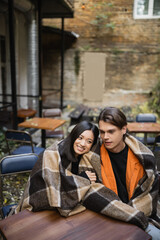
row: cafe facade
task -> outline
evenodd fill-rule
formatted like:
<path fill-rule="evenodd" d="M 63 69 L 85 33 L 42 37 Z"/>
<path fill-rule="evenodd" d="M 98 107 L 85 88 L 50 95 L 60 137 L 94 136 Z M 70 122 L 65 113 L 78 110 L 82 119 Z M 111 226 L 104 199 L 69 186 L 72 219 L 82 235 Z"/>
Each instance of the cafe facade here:
<path fill-rule="evenodd" d="M 13 115 L 13 125 L 15 129 L 17 125 L 17 109 L 30 108 L 36 109 L 40 117 L 42 113 L 42 90 L 43 86 L 42 81 L 42 57 L 43 53 L 42 44 L 42 34 L 43 36 L 42 22 L 44 18 L 59 18 L 61 22 L 60 33 L 61 44 L 60 49 L 61 63 L 60 67 L 61 77 L 61 83 L 60 88 L 63 88 L 63 53 L 64 31 L 64 18 L 73 18 L 74 8 L 74 0 L 57 0 L 53 1 L 49 0 L 12 0 L 8 1 L 4 0 L 0 0 L 0 87 L 0 111 L 11 111 Z M 63 101 L 63 96 L 59 96 L 61 97 L 59 101 Z"/>

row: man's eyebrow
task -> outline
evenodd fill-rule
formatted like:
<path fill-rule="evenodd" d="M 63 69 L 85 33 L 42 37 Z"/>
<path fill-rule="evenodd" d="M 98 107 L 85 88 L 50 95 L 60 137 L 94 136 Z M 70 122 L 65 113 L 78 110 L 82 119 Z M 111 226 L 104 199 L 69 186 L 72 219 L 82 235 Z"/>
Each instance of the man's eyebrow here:
<path fill-rule="evenodd" d="M 117 131 L 115 130 L 117 129 L 113 128 L 111 129 L 110 129 L 106 131 L 102 129 L 100 129 L 98 130 L 102 132 L 106 132 Z"/>
<path fill-rule="evenodd" d="M 104 130 L 100 129 L 99 130 L 99 131 L 103 131 L 104 133 Z"/>

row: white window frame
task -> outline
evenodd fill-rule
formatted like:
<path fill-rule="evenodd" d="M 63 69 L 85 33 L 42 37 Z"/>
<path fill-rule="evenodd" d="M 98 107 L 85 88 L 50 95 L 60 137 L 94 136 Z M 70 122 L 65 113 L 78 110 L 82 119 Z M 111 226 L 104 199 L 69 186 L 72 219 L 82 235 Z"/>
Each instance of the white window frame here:
<path fill-rule="evenodd" d="M 137 15 L 137 6 L 138 0 L 134 0 L 134 8 L 133 15 L 134 19 L 156 19 L 160 18 L 160 15 L 154 16 L 153 13 L 154 0 L 149 0 L 149 5 L 148 9 L 149 7 L 148 14 L 149 15 Z"/>

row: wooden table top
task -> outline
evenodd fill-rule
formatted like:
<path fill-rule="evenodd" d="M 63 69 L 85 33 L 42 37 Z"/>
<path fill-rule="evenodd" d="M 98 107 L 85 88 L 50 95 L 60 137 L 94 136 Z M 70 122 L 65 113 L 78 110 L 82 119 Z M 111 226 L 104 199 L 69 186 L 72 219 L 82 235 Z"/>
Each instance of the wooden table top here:
<path fill-rule="evenodd" d="M 134 225 L 126 223 L 106 217 L 106 216 L 88 210 L 67 218 L 63 217 L 56 211 L 43 211 L 34 213 L 27 210 L 26 210 L 0 221 L 0 231 L 6 239 L 11 240 L 26 240 L 30 239 L 39 240 L 99 240 L 118 240 L 116 239 L 125 240 L 149 240 L 152 238 L 148 234 L 141 229 Z"/>
<path fill-rule="evenodd" d="M 17 112 L 18 117 L 21 118 L 33 117 L 36 113 L 38 111 L 31 109 L 19 109 Z"/>
<path fill-rule="evenodd" d="M 32 118 L 25 121 L 17 125 L 20 127 L 30 128 L 34 128 L 48 130 L 54 130 L 62 125 L 66 122 L 66 120 L 60 119 L 44 118 L 34 117 L 36 118 Z"/>
<path fill-rule="evenodd" d="M 146 123 L 138 122 L 131 122 L 133 123 L 128 123 L 127 126 L 128 131 L 131 133 L 160 133 L 160 123 L 144 122 Z"/>

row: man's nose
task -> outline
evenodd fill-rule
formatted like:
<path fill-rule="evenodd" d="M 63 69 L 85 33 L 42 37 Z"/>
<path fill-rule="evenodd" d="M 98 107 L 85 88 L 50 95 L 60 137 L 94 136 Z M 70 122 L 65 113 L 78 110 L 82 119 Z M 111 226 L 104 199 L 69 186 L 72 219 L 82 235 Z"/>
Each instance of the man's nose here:
<path fill-rule="evenodd" d="M 105 132 L 104 137 L 106 139 L 109 137 L 107 132 Z"/>

